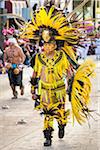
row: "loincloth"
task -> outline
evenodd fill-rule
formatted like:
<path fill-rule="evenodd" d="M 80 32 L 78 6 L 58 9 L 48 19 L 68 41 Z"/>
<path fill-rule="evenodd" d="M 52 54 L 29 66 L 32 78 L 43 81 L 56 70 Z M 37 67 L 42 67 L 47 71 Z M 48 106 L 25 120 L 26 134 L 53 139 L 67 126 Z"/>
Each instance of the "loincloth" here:
<path fill-rule="evenodd" d="M 55 103 L 59 101 L 65 102 L 66 92 L 65 84 L 63 80 L 60 80 L 54 83 L 46 83 L 40 80 L 39 87 L 39 91 L 38 91 L 40 96 L 40 100 L 41 102 L 45 102 L 49 104 L 50 103 Z"/>

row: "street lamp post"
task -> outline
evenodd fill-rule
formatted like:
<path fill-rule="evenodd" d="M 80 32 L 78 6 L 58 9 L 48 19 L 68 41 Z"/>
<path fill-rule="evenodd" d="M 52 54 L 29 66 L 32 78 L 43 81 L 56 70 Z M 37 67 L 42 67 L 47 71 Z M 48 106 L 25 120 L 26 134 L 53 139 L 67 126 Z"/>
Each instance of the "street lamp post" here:
<path fill-rule="evenodd" d="M 85 6 L 83 6 L 83 27 L 85 24 L 84 22 L 85 18 Z"/>
<path fill-rule="evenodd" d="M 95 14 L 96 10 L 96 5 L 95 0 L 93 2 L 93 18 L 97 17 L 96 16 Z M 94 18 L 94 28 L 96 25 L 95 19 Z"/>

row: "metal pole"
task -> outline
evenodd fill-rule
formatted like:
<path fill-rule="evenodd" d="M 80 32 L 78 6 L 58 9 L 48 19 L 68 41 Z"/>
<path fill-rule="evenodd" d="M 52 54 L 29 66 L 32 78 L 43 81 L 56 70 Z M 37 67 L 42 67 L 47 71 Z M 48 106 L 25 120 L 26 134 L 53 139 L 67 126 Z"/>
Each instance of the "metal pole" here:
<path fill-rule="evenodd" d="M 83 27 L 85 24 L 84 22 L 85 18 L 85 6 L 83 6 Z"/>
<path fill-rule="evenodd" d="M 95 14 L 96 10 L 96 4 L 95 0 L 94 0 L 93 5 L 93 18 L 96 18 L 96 12 Z M 94 27 L 96 27 L 96 21 L 94 19 Z"/>

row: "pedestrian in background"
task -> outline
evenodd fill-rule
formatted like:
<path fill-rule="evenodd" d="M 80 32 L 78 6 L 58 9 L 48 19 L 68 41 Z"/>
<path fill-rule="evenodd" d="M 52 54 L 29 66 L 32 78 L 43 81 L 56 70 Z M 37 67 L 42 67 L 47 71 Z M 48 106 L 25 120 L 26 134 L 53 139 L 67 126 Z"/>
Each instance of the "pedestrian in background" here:
<path fill-rule="evenodd" d="M 16 99 L 18 95 L 18 92 L 16 90 L 16 86 L 19 86 L 21 91 L 21 93 L 19 94 L 23 95 L 24 93 L 24 87 L 22 82 L 23 74 L 23 63 L 25 59 L 25 56 L 22 50 L 19 46 L 15 38 L 10 38 L 9 41 L 9 47 L 7 47 L 4 51 L 4 57 L 5 67 L 7 68 L 8 72 L 8 76 L 11 88 L 12 88 L 13 95 L 12 99 Z"/>
<path fill-rule="evenodd" d="M 97 38 L 95 40 L 96 48 L 95 49 L 96 59 L 99 60 L 100 60 L 100 37 L 98 35 Z"/>
<path fill-rule="evenodd" d="M 0 47 L 0 74 L 2 74 L 3 62 L 3 53 Z"/>

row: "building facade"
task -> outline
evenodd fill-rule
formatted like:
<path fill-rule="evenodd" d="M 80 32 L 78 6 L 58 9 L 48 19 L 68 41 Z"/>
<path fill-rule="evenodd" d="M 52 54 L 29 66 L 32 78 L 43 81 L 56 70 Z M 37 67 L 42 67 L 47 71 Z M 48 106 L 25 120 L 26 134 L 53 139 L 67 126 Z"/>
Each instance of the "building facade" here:
<path fill-rule="evenodd" d="M 81 14 L 81 20 L 85 20 L 89 19 L 93 20 L 94 24 L 94 25 L 97 29 L 99 25 L 100 27 L 100 0 L 89 0 L 81 10 L 77 11 L 77 15 L 78 14 L 80 13 L 79 18 Z M 81 0 L 73 0 L 73 10 L 75 8 L 80 4 Z"/>
<path fill-rule="evenodd" d="M 8 0 L 10 1 L 5 1 L 5 9 L 7 9 L 7 12 L 10 13 L 15 14 L 21 16 L 22 16 L 22 10 L 23 8 L 27 8 L 27 4 L 25 0 Z"/>

